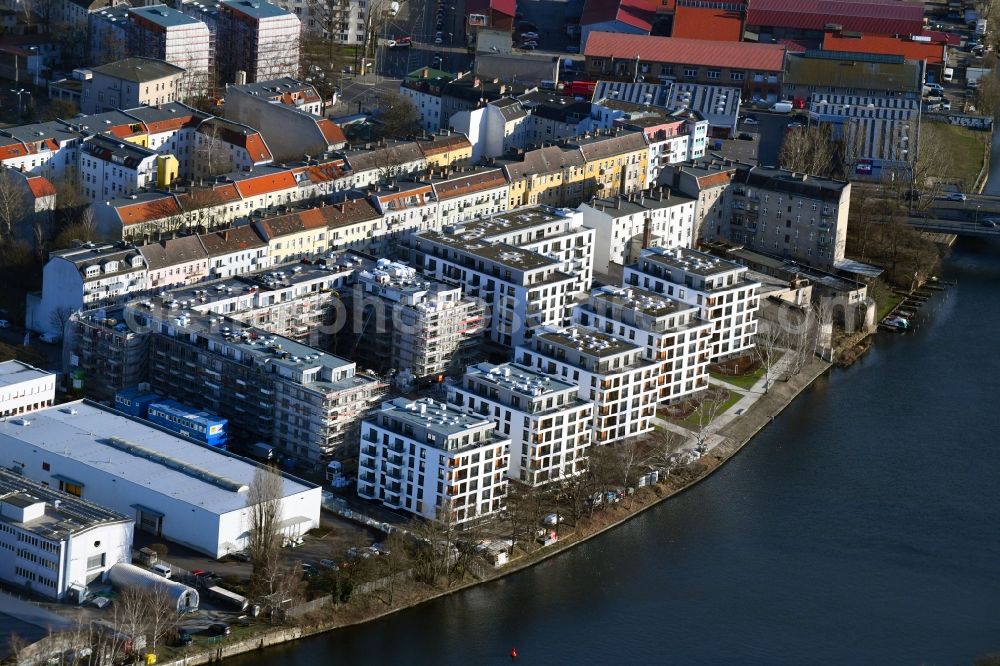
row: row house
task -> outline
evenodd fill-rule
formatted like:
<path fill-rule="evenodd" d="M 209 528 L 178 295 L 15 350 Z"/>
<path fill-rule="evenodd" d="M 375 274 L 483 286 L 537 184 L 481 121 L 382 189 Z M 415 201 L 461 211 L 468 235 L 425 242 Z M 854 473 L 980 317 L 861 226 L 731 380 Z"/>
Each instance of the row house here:
<path fill-rule="evenodd" d="M 479 363 L 468 368 L 460 383 L 449 387 L 448 402 L 468 414 L 481 416 L 495 421 L 497 432 L 511 439 L 511 458 L 508 472 L 509 478 L 534 487 L 576 476 L 585 470 L 592 439 L 593 402 L 580 398 L 578 387 L 572 383 L 516 363 L 493 364 Z"/>
<path fill-rule="evenodd" d="M 363 422 L 358 471 L 357 492 L 360 497 L 378 501 L 388 508 L 400 510 L 431 520 L 457 526 L 496 514 L 505 508 L 511 438 L 498 433 L 493 419 L 468 414 L 444 403 L 426 397 L 415 401 L 398 398 L 385 403 Z"/>
<path fill-rule="evenodd" d="M 643 250 L 638 262 L 624 268 L 623 286 L 636 287 L 672 298 L 699 307 L 700 317 L 713 325 L 710 345 L 710 362 L 714 363 L 747 353 L 754 349 L 761 284 L 748 278 L 745 266 L 690 249 L 677 247 L 672 249 L 654 248 Z"/>
<path fill-rule="evenodd" d="M 348 188 L 359 189 L 372 185 L 378 185 L 409 174 L 423 173 L 428 165 L 426 156 L 415 141 L 389 141 L 377 144 L 367 144 L 362 148 L 343 151 L 342 155 L 348 170 L 345 180 Z"/>
<path fill-rule="evenodd" d="M 209 277 L 209 255 L 197 235 L 179 237 L 156 243 L 140 246 L 139 250 L 145 260 L 148 272 L 147 287 L 151 290 L 160 290 L 180 285 L 193 284 Z"/>
<path fill-rule="evenodd" d="M 595 444 L 604 444 L 638 436 L 652 429 L 652 422 L 659 396 L 657 380 L 660 365 L 645 360 L 643 345 L 619 339 L 605 333 L 575 325 L 540 332 L 528 342 L 517 347 L 514 358 L 517 362 L 576 386 L 579 397 L 594 403 L 593 433 Z"/>
<path fill-rule="evenodd" d="M 452 75 L 446 72 L 426 67 L 409 75 L 401 82 L 399 90 L 401 96 L 410 102 L 419 115 L 421 128 L 425 131 L 433 133 L 443 128 L 451 128 L 454 124 L 449 122 L 449 118 L 442 115 L 442 95 L 445 85 L 454 79 Z M 455 127 L 459 131 L 468 131 Z"/>
<path fill-rule="evenodd" d="M 417 139 L 416 142 L 424 156 L 429 169 L 442 168 L 470 163 L 473 157 L 473 145 L 465 134 L 448 130 L 441 130 L 427 138 Z"/>
<path fill-rule="evenodd" d="M 642 249 L 653 246 L 664 247 L 691 247 L 695 240 L 694 231 L 695 199 L 673 193 L 670 189 L 660 187 L 625 196 L 621 195 L 608 198 L 595 198 L 582 204 L 576 209 L 582 213 L 583 223 L 595 231 L 593 252 L 594 260 L 594 270 L 607 275 L 613 267 L 627 265 L 637 260 Z"/>
<path fill-rule="evenodd" d="M 208 271 L 211 278 L 225 278 L 257 272 L 268 268 L 274 263 L 268 252 L 268 242 L 257 233 L 253 225 L 242 225 L 199 236 L 208 257 Z"/>
<path fill-rule="evenodd" d="M 656 375 L 658 399 L 661 403 L 677 402 L 708 388 L 709 347 L 713 328 L 711 323 L 700 318 L 699 307 L 641 289 L 606 286 L 592 291 L 587 301 L 576 306 L 573 319 L 579 325 L 643 347 L 644 360 L 659 366 Z"/>
<path fill-rule="evenodd" d="M 584 197 L 599 196 L 612 196 L 640 191 L 646 187 L 645 179 L 648 161 L 648 146 L 643 132 L 630 132 L 616 131 L 577 139 L 569 145 L 579 149 L 586 164 L 584 179 Z"/>
<path fill-rule="evenodd" d="M 507 209 L 509 198 L 507 182 L 502 170 L 497 168 L 459 167 L 457 171 L 439 176 L 431 176 L 425 180 L 432 185 L 438 206 L 438 228 L 445 224 L 495 214 Z"/>
<path fill-rule="evenodd" d="M 721 233 L 721 225 L 725 216 L 725 205 L 724 196 L 739 164 L 730 161 L 713 158 L 666 166 L 661 174 L 662 183 L 673 191 L 695 199 L 695 211 L 693 237 L 698 240 L 706 240 L 716 233 Z"/>
<path fill-rule="evenodd" d="M 510 209 L 537 205 L 560 206 L 572 205 L 584 197 L 586 165 L 583 153 L 578 149 L 559 146 L 549 146 L 525 152 L 520 160 L 504 161 L 502 165 L 509 182 L 510 201 L 509 205 Z"/>

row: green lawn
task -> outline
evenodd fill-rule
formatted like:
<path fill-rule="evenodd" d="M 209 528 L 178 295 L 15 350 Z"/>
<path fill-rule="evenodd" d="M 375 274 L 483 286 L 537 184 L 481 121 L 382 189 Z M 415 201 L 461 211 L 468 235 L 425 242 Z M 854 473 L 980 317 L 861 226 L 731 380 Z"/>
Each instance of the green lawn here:
<path fill-rule="evenodd" d="M 716 417 L 724 413 L 743 396 L 735 391 L 727 391 L 728 395 L 725 401 L 716 413 Z M 702 407 L 698 407 L 691 415 L 684 419 L 675 422 L 684 427 L 690 429 L 699 427 L 699 413 Z"/>
<path fill-rule="evenodd" d="M 711 372 L 710 376 L 715 379 L 720 380 L 744 390 L 749 390 L 759 380 L 764 376 L 764 367 L 762 366 L 756 370 L 747 374 L 734 376 Z M 781 358 L 781 354 L 776 354 L 770 366 L 773 368 Z"/>
<path fill-rule="evenodd" d="M 929 151 L 921 150 L 919 160 L 934 160 L 928 164 L 940 164 L 946 173 L 934 173 L 932 168 L 928 166 L 929 174 L 944 182 L 957 184 L 964 190 L 973 186 L 983 165 L 984 144 L 989 138 L 989 133 L 941 122 L 923 122 L 921 128 L 921 146 L 934 147 Z M 933 154 L 938 150 L 946 150 L 950 154 L 938 160 Z"/>
<path fill-rule="evenodd" d="M 903 300 L 903 296 L 897 294 L 885 285 L 880 283 L 875 283 L 871 289 L 871 296 L 876 301 L 877 311 L 877 315 L 876 322 L 880 322 Z"/>

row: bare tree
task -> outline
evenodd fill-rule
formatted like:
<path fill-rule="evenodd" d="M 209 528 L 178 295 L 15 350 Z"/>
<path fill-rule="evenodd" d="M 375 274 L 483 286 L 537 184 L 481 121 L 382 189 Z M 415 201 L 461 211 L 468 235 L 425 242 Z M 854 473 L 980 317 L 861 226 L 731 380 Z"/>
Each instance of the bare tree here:
<path fill-rule="evenodd" d="M 233 165 L 227 149 L 227 145 L 223 138 L 224 130 L 218 126 L 218 122 L 208 121 L 199 128 L 194 162 L 198 177 L 207 177 L 211 178 L 233 171 Z"/>
<path fill-rule="evenodd" d="M 781 166 L 790 170 L 818 176 L 829 176 L 833 170 L 835 153 L 835 148 L 829 126 L 824 124 L 816 126 L 791 130 L 786 133 L 779 155 Z"/>
<path fill-rule="evenodd" d="M 53 330 L 59 331 L 59 335 L 63 335 L 69 322 L 72 318 L 75 312 L 73 308 L 66 306 L 59 306 L 50 313 L 49 323 Z"/>
<path fill-rule="evenodd" d="M 696 420 L 694 433 L 696 441 L 696 448 L 699 453 L 705 453 L 707 440 L 711 433 L 710 427 L 720 413 L 728 398 L 728 390 L 715 387 L 710 387 L 703 395 L 696 410 Z"/>
<path fill-rule="evenodd" d="M 760 318 L 758 324 L 753 353 L 760 363 L 763 371 L 764 387 L 764 392 L 768 393 L 771 385 L 773 368 L 781 356 L 780 347 L 784 338 L 784 333 L 779 322 L 768 319 Z"/>
<path fill-rule="evenodd" d="M 15 233 L 17 223 L 21 221 L 29 212 L 26 200 L 26 190 L 11 174 L 8 169 L 4 168 L 0 170 L 0 243 L 6 243 L 11 241 Z"/>
<path fill-rule="evenodd" d="M 650 455 L 649 462 L 660 469 L 669 470 L 674 466 L 677 453 L 686 440 L 683 436 L 671 430 L 660 428 L 653 431 L 649 436 Z"/>
<path fill-rule="evenodd" d="M 409 137 L 420 131 L 420 113 L 408 98 L 398 93 L 390 92 L 381 96 L 378 120 L 379 124 L 378 131 L 379 136 L 383 138 L 404 138 Z"/>
<path fill-rule="evenodd" d="M 278 583 L 282 573 L 280 565 L 281 553 L 281 539 L 280 528 L 283 481 L 280 474 L 273 465 L 259 465 L 247 492 L 248 520 L 248 546 L 247 550 L 252 566 L 251 586 L 258 596 L 268 596 L 277 591 Z"/>
<path fill-rule="evenodd" d="M 793 376 L 798 374 L 815 354 L 816 348 L 817 324 L 816 314 L 812 305 L 802 308 L 795 321 L 790 321 L 788 332 L 788 344 L 790 359 L 788 366 L 790 375 Z"/>

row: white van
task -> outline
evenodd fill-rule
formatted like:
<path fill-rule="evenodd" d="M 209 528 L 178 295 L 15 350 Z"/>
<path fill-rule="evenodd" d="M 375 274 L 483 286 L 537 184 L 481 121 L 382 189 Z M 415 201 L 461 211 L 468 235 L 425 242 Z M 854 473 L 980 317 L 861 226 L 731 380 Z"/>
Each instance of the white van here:
<path fill-rule="evenodd" d="M 157 563 L 151 567 L 151 571 L 167 579 L 170 579 L 172 575 L 172 571 L 171 567 L 165 564 L 161 563 Z"/>
<path fill-rule="evenodd" d="M 946 67 L 943 71 L 943 75 L 942 77 L 945 82 L 952 82 L 954 78 L 954 69 Z"/>

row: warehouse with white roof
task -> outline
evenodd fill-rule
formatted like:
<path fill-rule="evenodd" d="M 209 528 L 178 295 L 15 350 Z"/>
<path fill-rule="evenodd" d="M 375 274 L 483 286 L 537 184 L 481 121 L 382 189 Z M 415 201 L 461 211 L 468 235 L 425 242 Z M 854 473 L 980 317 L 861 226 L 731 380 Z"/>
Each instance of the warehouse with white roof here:
<path fill-rule="evenodd" d="M 249 526 L 247 492 L 256 471 L 254 462 L 199 444 L 88 401 L 76 401 L 0 422 L 0 466 L 134 518 L 137 528 L 217 558 L 246 548 Z M 320 526 L 321 487 L 284 475 L 281 514 L 282 532 L 289 537 Z"/>

